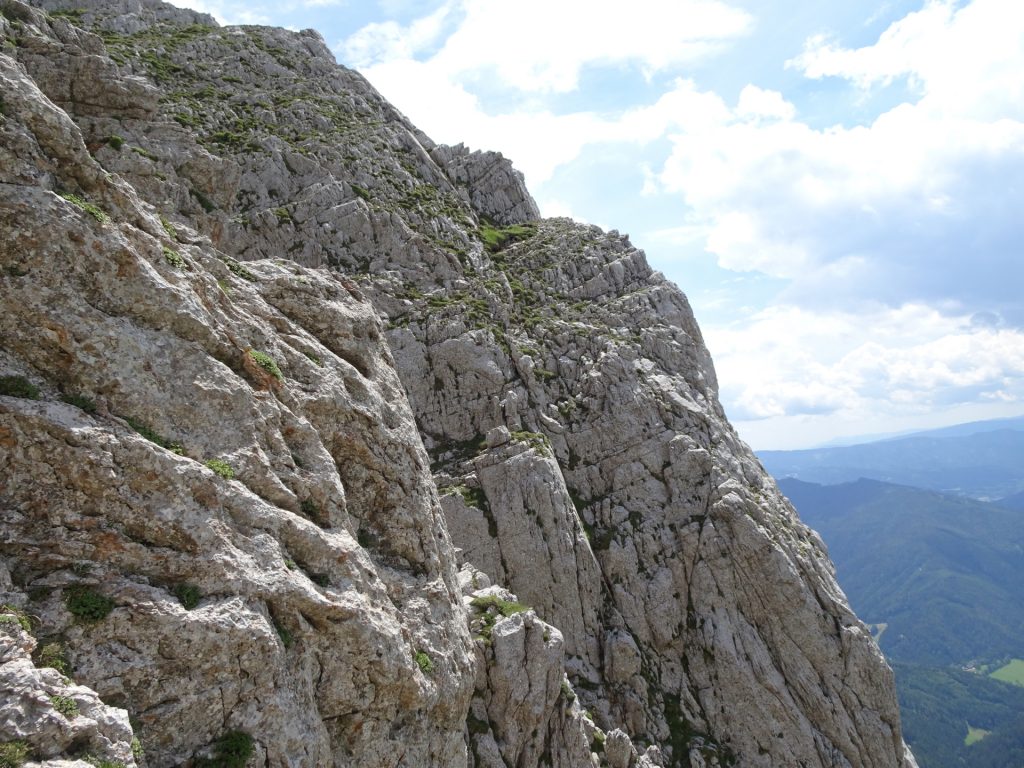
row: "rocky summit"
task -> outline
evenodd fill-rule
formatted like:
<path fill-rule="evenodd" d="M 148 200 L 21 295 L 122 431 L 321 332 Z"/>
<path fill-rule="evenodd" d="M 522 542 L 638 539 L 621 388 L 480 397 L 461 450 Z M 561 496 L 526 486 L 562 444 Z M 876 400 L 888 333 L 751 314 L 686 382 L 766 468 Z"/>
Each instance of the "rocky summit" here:
<path fill-rule="evenodd" d="M 338 66 L 317 32 L 217 25 L 210 17 L 150 0 L 0 0 L 0 766 L 301 766 L 530 768 L 722 766 L 909 767 L 890 670 L 840 590 L 821 540 L 804 525 L 724 417 L 710 358 L 684 294 L 652 269 L 626 236 L 562 219 L 542 219 L 519 173 L 501 155 L 432 143 L 355 72 Z"/>

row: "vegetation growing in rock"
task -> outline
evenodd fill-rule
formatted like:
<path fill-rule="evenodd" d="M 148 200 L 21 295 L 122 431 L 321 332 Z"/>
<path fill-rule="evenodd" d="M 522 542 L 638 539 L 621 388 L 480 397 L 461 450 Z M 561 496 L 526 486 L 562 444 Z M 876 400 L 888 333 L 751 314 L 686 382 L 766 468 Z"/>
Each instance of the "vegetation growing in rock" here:
<path fill-rule="evenodd" d="M 163 255 L 168 264 L 177 269 L 184 270 L 187 266 L 185 261 L 182 257 L 179 252 L 167 247 L 163 247 Z"/>
<path fill-rule="evenodd" d="M 415 660 L 420 670 L 425 674 L 431 674 L 434 669 L 434 665 L 429 655 L 424 651 L 420 650 L 415 653 Z"/>
<path fill-rule="evenodd" d="M 50 702 L 57 711 L 67 719 L 72 719 L 79 714 L 78 706 L 74 699 L 70 697 L 58 695 L 50 696 Z"/>
<path fill-rule="evenodd" d="M 549 457 L 553 454 L 550 443 L 547 437 L 541 433 L 526 431 L 513 431 L 511 434 L 512 439 L 517 442 L 525 442 L 532 448 L 542 455 Z"/>
<path fill-rule="evenodd" d="M 230 271 L 237 276 L 245 280 L 252 282 L 256 281 L 256 276 L 249 270 L 236 260 L 226 256 L 223 261 Z"/>
<path fill-rule="evenodd" d="M 153 162 L 155 162 L 159 160 L 158 156 L 151 152 L 141 147 L 137 146 L 131 146 L 130 149 L 132 152 Z"/>
<path fill-rule="evenodd" d="M 443 494 L 454 493 L 459 495 L 467 505 L 484 511 L 490 507 L 485 493 L 482 488 L 476 487 L 470 487 L 464 484 L 459 484 L 442 489 Z"/>
<path fill-rule="evenodd" d="M 254 742 L 250 735 L 242 731 L 231 731 L 220 737 L 212 746 L 212 757 L 198 757 L 193 759 L 193 767 L 198 768 L 244 768 L 248 760 L 255 752 Z"/>
<path fill-rule="evenodd" d="M 294 642 L 294 635 L 286 626 L 274 618 L 273 623 L 276 632 L 283 645 L 286 649 L 290 648 Z"/>
<path fill-rule="evenodd" d="M 27 761 L 29 754 L 29 747 L 27 743 L 19 740 L 0 743 L 0 768 L 19 768 Z"/>
<path fill-rule="evenodd" d="M 147 440 L 176 454 L 181 455 L 184 453 L 183 447 L 178 443 L 173 442 L 161 436 L 144 423 L 136 419 L 129 417 L 125 417 L 125 421 L 134 431 Z"/>
<path fill-rule="evenodd" d="M 483 612 L 480 621 L 479 637 L 488 645 L 491 640 L 492 630 L 499 617 L 507 617 L 530 610 L 530 606 L 514 601 L 506 600 L 495 594 L 476 596 L 470 603 L 473 607 Z"/>
<path fill-rule="evenodd" d="M 100 207 L 73 193 L 61 193 L 60 196 L 65 200 L 89 215 L 101 224 L 109 222 L 110 218 Z"/>
<path fill-rule="evenodd" d="M 176 229 L 170 221 L 162 213 L 160 216 L 160 223 L 167 235 L 173 239 L 177 239 L 177 233 Z"/>
<path fill-rule="evenodd" d="M 189 189 L 191 194 L 206 213 L 211 213 L 217 209 L 217 206 L 204 192 L 193 187 Z"/>
<path fill-rule="evenodd" d="M 23 376 L 13 375 L 0 376 L 0 395 L 3 395 L 34 400 L 39 398 L 40 391 L 38 387 L 33 384 Z"/>
<path fill-rule="evenodd" d="M 494 254 L 513 242 L 526 239 L 533 236 L 537 230 L 536 225 L 524 224 L 518 224 L 499 228 L 487 223 L 483 223 L 478 230 L 478 234 L 486 249 Z"/>
<path fill-rule="evenodd" d="M 305 517 L 319 526 L 323 528 L 329 528 L 330 524 L 328 518 L 322 512 L 321 508 L 313 498 L 308 497 L 300 502 L 300 513 Z"/>
<path fill-rule="evenodd" d="M 278 365 L 274 359 L 267 354 L 263 352 L 255 350 L 249 350 L 249 354 L 252 359 L 257 365 L 279 381 L 283 381 L 284 377 Z"/>
<path fill-rule="evenodd" d="M 199 588 L 191 584 L 183 583 L 175 586 L 173 592 L 183 607 L 187 610 L 191 610 L 198 606 L 201 596 Z"/>
<path fill-rule="evenodd" d="M 487 611 L 493 607 L 502 617 L 509 617 L 515 614 L 530 610 L 530 606 L 516 601 L 506 600 L 495 594 L 488 594 L 473 598 L 471 602 L 472 606 L 483 611 Z"/>
<path fill-rule="evenodd" d="M 220 459 L 215 458 L 205 462 L 205 466 L 210 469 L 221 478 L 229 480 L 234 479 L 235 473 L 231 465 Z"/>
<path fill-rule="evenodd" d="M 97 409 L 96 403 L 86 396 L 78 394 L 66 394 L 61 398 L 64 402 L 74 406 L 89 414 L 94 414 Z"/>
<path fill-rule="evenodd" d="M 117 761 L 112 761 L 90 755 L 88 755 L 83 759 L 94 768 L 127 768 L 125 764 Z"/>
<path fill-rule="evenodd" d="M 68 611 L 80 620 L 90 623 L 101 621 L 112 611 L 115 605 L 114 601 L 91 587 L 83 585 L 73 585 L 65 591 L 64 601 Z"/>
<path fill-rule="evenodd" d="M 576 695 L 568 681 L 569 680 L 563 679 L 561 686 L 561 692 L 562 696 L 568 704 L 572 704 L 577 699 Z"/>
<path fill-rule="evenodd" d="M 37 648 L 35 661 L 37 666 L 55 669 L 57 671 L 66 676 L 70 676 L 71 672 L 70 665 L 66 658 L 63 645 L 59 642 L 54 641 L 45 643 Z"/>
<path fill-rule="evenodd" d="M 0 624 L 12 624 L 20 626 L 25 632 L 31 632 L 31 623 L 27 614 L 23 611 L 13 606 L 4 604 L 6 605 L 0 606 Z"/>

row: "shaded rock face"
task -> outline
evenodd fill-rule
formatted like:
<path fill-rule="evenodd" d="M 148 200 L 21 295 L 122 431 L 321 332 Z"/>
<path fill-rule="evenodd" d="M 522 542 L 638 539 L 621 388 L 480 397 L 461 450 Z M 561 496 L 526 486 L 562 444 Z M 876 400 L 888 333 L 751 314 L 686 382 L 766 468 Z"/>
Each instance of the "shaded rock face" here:
<path fill-rule="evenodd" d="M 852 615 L 818 537 L 802 525 L 753 456 L 735 436 L 717 401 L 718 383 L 686 299 L 620 234 L 539 215 L 519 175 L 501 155 L 433 144 L 355 73 L 337 66 L 316 32 L 216 26 L 209 17 L 149 0 L 0 0 L 0 600 L 28 616 L 39 646 L 59 648 L 69 683 L 38 669 L 27 636 L 13 635 L 20 688 L 49 693 L 56 685 L 78 685 L 86 702 L 104 715 L 51 753 L 36 747 L 54 727 L 47 711 L 0 720 L 0 742 L 25 740 L 42 760 L 90 755 L 132 764 L 131 737 L 140 739 L 148 766 L 215 759 L 225 737 L 244 733 L 253 759 L 270 765 L 437 766 L 908 766 L 890 673 L 863 625 Z"/>

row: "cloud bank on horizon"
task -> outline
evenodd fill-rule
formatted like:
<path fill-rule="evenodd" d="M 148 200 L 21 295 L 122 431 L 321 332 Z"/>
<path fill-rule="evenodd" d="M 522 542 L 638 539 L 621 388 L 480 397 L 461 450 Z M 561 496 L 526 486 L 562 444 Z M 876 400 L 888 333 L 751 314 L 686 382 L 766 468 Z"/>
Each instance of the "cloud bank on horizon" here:
<path fill-rule="evenodd" d="M 792 2 L 785 10 L 767 0 L 558 0 L 522 0 L 514 4 L 469 0 L 388 0 L 375 4 L 325 0 L 293 0 L 283 6 L 236 3 L 254 20 L 321 29 L 342 63 L 359 68 L 377 88 L 435 140 L 500 150 L 521 168 L 546 215 L 566 215 L 631 232 L 655 265 L 688 292 L 716 362 L 724 405 L 745 438 L 757 447 L 798 447 L 842 435 L 890 431 L 1024 412 L 1024 266 L 1020 254 L 1024 228 L 1024 5 L 1017 0 L 878 0 L 877 5 Z M 231 0 L 193 0 L 193 5 L 233 22 Z"/>

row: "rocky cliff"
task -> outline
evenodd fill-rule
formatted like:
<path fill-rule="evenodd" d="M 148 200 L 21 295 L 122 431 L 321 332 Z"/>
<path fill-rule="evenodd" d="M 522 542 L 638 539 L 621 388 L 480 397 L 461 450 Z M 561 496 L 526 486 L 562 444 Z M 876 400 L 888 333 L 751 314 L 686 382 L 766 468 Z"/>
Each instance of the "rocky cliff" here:
<path fill-rule="evenodd" d="M 889 669 L 838 587 L 819 537 L 802 524 L 722 414 L 712 364 L 684 295 L 654 271 L 626 237 L 562 219 L 542 220 L 520 176 L 501 155 L 433 144 L 354 72 L 338 66 L 316 32 L 216 25 L 211 18 L 150 0 L 0 0 L 0 667 L 0 760 L 88 765 L 459 766 L 909 766 Z"/>

